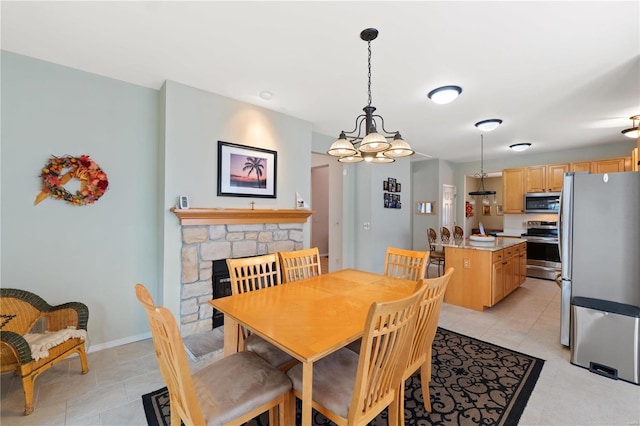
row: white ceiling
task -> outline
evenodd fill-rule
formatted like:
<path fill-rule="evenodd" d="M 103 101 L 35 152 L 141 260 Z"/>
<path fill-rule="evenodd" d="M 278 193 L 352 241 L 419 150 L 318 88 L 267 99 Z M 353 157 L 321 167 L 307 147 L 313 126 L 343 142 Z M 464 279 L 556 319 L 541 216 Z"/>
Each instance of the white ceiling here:
<path fill-rule="evenodd" d="M 504 119 L 503 125 L 484 137 L 484 159 L 517 155 L 506 148 L 513 142 L 526 141 L 534 144 L 529 153 L 622 142 L 627 140 L 619 131 L 631 126 L 630 115 L 640 114 L 640 1 L 470 2 L 363 2 L 267 2 L 154 2 L 19 2 L 1 1 L 1 43 L 5 50 L 156 89 L 168 79 L 311 121 L 315 131 L 336 138 L 341 130 L 351 130 L 367 101 L 367 44 L 358 37 L 362 28 L 375 27 L 381 32 L 372 45 L 372 103 L 384 118 L 387 130 L 399 130 L 418 152 L 456 162 L 480 160 L 480 132 L 473 124 L 488 117 Z M 461 85 L 464 93 L 449 105 L 437 105 L 425 98 L 430 89 L 449 84 Z M 262 90 L 274 93 L 272 101 L 263 101 L 258 95 Z"/>

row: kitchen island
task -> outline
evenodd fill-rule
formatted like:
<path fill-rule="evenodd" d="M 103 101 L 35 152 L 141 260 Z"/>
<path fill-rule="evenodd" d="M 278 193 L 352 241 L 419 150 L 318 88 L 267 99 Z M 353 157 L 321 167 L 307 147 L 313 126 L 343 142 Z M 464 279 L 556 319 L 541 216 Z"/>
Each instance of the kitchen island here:
<path fill-rule="evenodd" d="M 456 244 L 448 244 L 443 246 L 445 251 L 445 268 L 454 267 L 455 271 L 449 282 L 444 301 L 448 303 L 480 311 L 494 305 L 516 289 L 525 281 L 527 260 L 526 249 L 526 240 L 521 238 L 496 237 L 493 242 L 477 242 L 466 239 Z"/>

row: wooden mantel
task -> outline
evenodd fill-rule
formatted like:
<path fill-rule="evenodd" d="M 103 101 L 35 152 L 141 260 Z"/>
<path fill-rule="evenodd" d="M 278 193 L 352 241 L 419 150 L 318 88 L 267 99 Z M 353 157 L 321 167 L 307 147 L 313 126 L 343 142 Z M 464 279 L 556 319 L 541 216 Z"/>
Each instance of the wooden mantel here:
<path fill-rule="evenodd" d="M 236 209 L 214 208 L 200 208 L 178 209 L 173 206 L 170 210 L 179 218 L 181 225 L 207 225 L 230 224 L 247 224 L 270 223 L 305 223 L 314 212 L 310 210 L 286 209 Z"/>

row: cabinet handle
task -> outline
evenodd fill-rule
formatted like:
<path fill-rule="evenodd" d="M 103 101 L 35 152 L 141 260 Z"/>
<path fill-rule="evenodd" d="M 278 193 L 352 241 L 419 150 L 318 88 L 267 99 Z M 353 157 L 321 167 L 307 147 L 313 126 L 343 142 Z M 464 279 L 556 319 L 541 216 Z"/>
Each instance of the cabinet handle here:
<path fill-rule="evenodd" d="M 504 261 L 506 262 L 502 262 L 503 265 L 505 265 L 509 262 Z"/>

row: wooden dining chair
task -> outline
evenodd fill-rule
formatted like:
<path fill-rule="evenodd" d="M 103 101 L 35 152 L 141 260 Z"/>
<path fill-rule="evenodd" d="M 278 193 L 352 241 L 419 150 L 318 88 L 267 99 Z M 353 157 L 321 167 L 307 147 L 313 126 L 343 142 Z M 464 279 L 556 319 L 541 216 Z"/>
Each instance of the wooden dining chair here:
<path fill-rule="evenodd" d="M 388 406 L 389 414 L 389 425 L 398 426 L 399 413 L 398 390 L 402 382 L 401 378 L 408 358 L 408 349 L 415 324 L 415 316 L 426 289 L 425 285 L 420 285 L 412 295 L 395 301 L 374 303 L 370 306 L 364 328 L 360 355 L 346 348 L 341 349 L 316 361 L 313 366 L 312 407 L 338 425 L 366 425 Z M 302 365 L 297 365 L 287 372 L 293 384 L 293 392 L 296 397 L 301 398 L 302 388 Z M 294 401 L 290 401 L 290 412 L 294 410 Z"/>
<path fill-rule="evenodd" d="M 237 295 L 251 291 L 255 291 L 281 284 L 281 273 L 279 260 L 277 254 L 268 254 L 245 258 L 231 258 L 226 260 L 231 281 L 231 287 L 232 295 Z M 239 350 L 243 349 L 254 352 L 264 359 L 272 366 L 285 371 L 298 362 L 295 358 L 255 334 L 251 334 L 248 329 L 241 327 L 239 334 Z"/>
<path fill-rule="evenodd" d="M 168 309 L 156 306 L 147 289 L 141 283 L 135 286 L 137 298 L 146 312 L 161 373 L 169 392 L 172 426 L 179 426 L 182 422 L 186 425 L 240 425 L 269 410 L 269 424 L 281 424 L 286 426 L 293 423 L 287 410 L 289 406 L 291 383 L 285 374 L 271 366 L 264 360 L 252 352 L 239 352 L 221 359 L 192 375 L 190 369 L 179 330 L 174 317 Z"/>
<path fill-rule="evenodd" d="M 437 267 L 439 277 L 441 274 L 442 276 L 441 270 L 445 269 L 444 268 L 445 259 L 444 250 L 440 251 L 436 251 L 437 239 L 437 233 L 433 228 L 429 228 L 427 232 L 427 236 L 430 250 L 430 254 L 427 269 L 427 277 L 429 277 L 429 271 L 428 266 L 434 263 Z"/>
<path fill-rule="evenodd" d="M 388 247 L 386 251 L 385 260 L 384 275 L 403 279 L 417 281 L 424 278 L 428 262 L 429 255 L 429 251 L 417 251 Z"/>
<path fill-rule="evenodd" d="M 283 278 L 283 282 L 287 283 L 317 276 L 321 274 L 320 257 L 318 247 L 302 250 L 280 252 L 278 253 L 280 260 Z"/>
<path fill-rule="evenodd" d="M 426 411 L 431 412 L 429 385 L 431 378 L 432 346 L 438 324 L 442 304 L 449 280 L 454 272 L 454 268 L 448 268 L 444 275 L 436 278 L 423 280 L 426 290 L 417 314 L 415 329 L 410 347 L 408 360 L 403 375 L 403 383 L 400 387 L 400 405 L 398 411 L 401 416 L 399 420 L 400 424 L 404 425 L 404 383 L 416 370 L 420 369 L 422 393 Z"/>
<path fill-rule="evenodd" d="M 464 232 L 463 228 L 457 225 L 455 225 L 454 228 L 454 235 L 453 233 L 454 241 L 457 243 L 461 242 L 464 238 Z"/>

